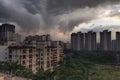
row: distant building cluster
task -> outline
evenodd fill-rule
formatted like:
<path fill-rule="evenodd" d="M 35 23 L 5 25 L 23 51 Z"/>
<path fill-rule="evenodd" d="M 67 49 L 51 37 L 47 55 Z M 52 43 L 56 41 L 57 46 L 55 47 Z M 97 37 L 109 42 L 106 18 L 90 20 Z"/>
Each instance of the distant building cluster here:
<path fill-rule="evenodd" d="M 30 36 L 32 35 L 25 37 L 25 38 L 22 42 L 21 37 L 18 33 L 16 35 L 15 30 L 15 26 L 10 24 L 3 24 L 2 27 L 0 26 L 1 33 L 0 36 L 0 55 L 3 55 L 1 56 L 0 57 L 0 61 L 4 61 L 17 62 L 22 65 L 25 66 L 25 67 L 30 69 L 34 72 L 35 72 L 39 69 L 42 68 L 40 69 L 47 70 L 52 70 L 56 67 L 59 66 L 59 62 L 62 60 L 63 50 L 63 46 L 64 44 L 60 41 L 52 41 L 50 37 L 50 35 L 40 35 Z"/>
<path fill-rule="evenodd" d="M 90 31 L 87 33 L 77 32 L 79 33 L 72 33 L 71 36 L 71 44 L 72 50 L 87 51 L 99 51 L 97 50 L 102 51 L 120 51 L 120 32 L 116 32 L 116 40 L 112 40 L 111 35 L 111 31 L 105 30 L 104 31 L 99 33 L 100 37 L 100 42 L 97 42 L 97 37 L 98 39 L 97 34 L 98 33 L 91 31 Z"/>

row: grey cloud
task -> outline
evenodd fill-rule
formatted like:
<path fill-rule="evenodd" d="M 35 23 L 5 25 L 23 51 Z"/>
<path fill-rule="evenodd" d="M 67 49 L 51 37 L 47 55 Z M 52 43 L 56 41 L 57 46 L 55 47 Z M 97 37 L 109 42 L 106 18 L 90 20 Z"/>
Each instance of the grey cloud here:
<path fill-rule="evenodd" d="M 108 16 L 114 17 L 115 16 L 120 16 L 120 12 L 117 10 L 113 10 L 113 12 L 112 10 Z"/>
<path fill-rule="evenodd" d="M 106 3 L 113 4 L 119 2 L 119 0 L 48 0 L 49 2 L 48 6 L 49 5 L 48 9 L 52 10 L 50 11 L 52 12 L 56 11 L 55 15 L 56 14 L 59 13 L 57 14 L 64 12 L 65 10 L 69 10 L 81 8 L 85 8 L 86 6 L 89 7 L 95 7 L 99 5 L 102 5 Z"/>
<path fill-rule="evenodd" d="M 23 3 L 26 3 L 21 1 L 16 0 L 15 2 L 15 0 L 11 0 L 10 2 L 7 0 L 3 0 L 5 1 L 1 1 L 1 3 L 0 4 L 1 4 L 3 8 L 0 12 L 3 12 L 3 18 L 5 16 L 9 16 L 9 18 L 6 17 L 6 20 L 13 22 L 15 22 L 22 27 L 23 30 L 30 30 L 30 31 L 34 29 L 37 30 L 39 28 L 40 24 L 40 22 L 44 22 L 42 20 L 42 14 L 33 14 L 29 12 L 28 11 L 24 6 Z M 4 15 L 5 14 L 7 15 Z"/>
<path fill-rule="evenodd" d="M 99 12 L 100 7 L 99 9 L 99 7 L 95 8 L 91 8 L 87 7 L 86 8 L 74 10 L 73 12 L 69 13 L 56 16 L 56 20 L 57 22 L 55 23 L 58 23 L 59 27 L 60 30 L 64 32 L 68 31 L 72 31 L 75 25 L 78 25 L 79 23 L 88 22 L 92 20 L 97 18 L 100 13 Z"/>

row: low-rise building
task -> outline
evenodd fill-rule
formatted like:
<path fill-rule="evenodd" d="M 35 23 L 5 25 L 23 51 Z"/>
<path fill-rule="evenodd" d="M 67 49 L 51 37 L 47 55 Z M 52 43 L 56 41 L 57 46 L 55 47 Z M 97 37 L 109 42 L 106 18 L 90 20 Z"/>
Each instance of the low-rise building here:
<path fill-rule="evenodd" d="M 52 69 L 59 65 L 59 61 L 62 59 L 62 55 L 63 51 L 59 46 L 59 48 L 52 46 L 48 46 L 43 49 L 45 50 L 37 50 L 37 67 L 38 69 L 41 68 L 44 70 L 54 70 Z"/>
<path fill-rule="evenodd" d="M 18 64 L 20 64 L 26 67 L 27 68 L 31 69 L 33 72 L 36 72 L 36 47 L 31 45 L 26 45 L 22 44 L 16 45 L 17 44 L 13 45 L 12 45 L 8 47 L 9 51 L 9 56 L 8 54 L 9 61 L 14 62 L 18 62 Z"/>
<path fill-rule="evenodd" d="M 20 44 L 13 44 L 8 47 L 9 53 L 9 58 L 8 56 L 9 61 L 13 62 L 17 62 L 22 65 L 26 67 L 26 68 L 30 68 L 33 72 L 35 72 L 39 69 L 42 68 L 40 69 L 47 70 L 54 70 L 52 69 L 59 65 L 60 60 L 62 59 L 63 51 L 63 47 L 61 43 L 62 42 L 56 41 L 52 41 L 49 39 L 45 39 L 45 38 L 49 35 L 44 36 L 46 35 L 43 36 L 44 39 L 43 39 L 40 38 L 41 36 L 34 37 L 34 36 L 28 38 L 23 42 Z"/>

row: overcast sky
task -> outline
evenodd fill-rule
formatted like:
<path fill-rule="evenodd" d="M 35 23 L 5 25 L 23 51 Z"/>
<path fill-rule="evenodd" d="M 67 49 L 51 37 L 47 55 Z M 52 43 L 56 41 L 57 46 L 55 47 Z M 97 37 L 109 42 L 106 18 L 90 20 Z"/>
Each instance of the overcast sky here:
<path fill-rule="evenodd" d="M 23 33 L 26 34 L 30 34 L 34 35 L 39 34 L 48 34 L 50 33 L 53 38 L 54 36 L 54 39 L 67 40 L 70 38 L 69 36 L 71 32 L 76 32 L 81 31 L 85 32 L 90 30 L 97 31 L 101 31 L 107 29 L 114 30 L 112 31 L 119 30 L 120 22 L 120 0 L 0 0 L 0 23 L 10 22 L 16 25 L 17 32 Z"/>

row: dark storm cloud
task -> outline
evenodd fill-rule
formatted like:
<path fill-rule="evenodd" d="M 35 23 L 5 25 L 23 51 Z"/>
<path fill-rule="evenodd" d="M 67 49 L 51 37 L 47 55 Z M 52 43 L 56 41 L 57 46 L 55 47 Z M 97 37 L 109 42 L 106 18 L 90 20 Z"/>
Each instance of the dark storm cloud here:
<path fill-rule="evenodd" d="M 36 14 L 34 15 L 28 12 L 26 8 L 25 8 L 23 3 L 26 3 L 21 1 L 15 0 L 10 0 L 12 1 L 8 0 L 1 0 L 0 3 L 0 4 L 3 8 L 0 10 L 0 14 L 2 12 L 3 13 L 2 17 L 4 17 L 8 23 L 10 20 L 10 22 L 14 22 L 21 26 L 21 28 L 25 30 L 29 29 L 33 29 L 35 25 L 36 27 L 38 25 L 39 27 L 39 21 L 38 20 L 40 19 L 36 18 L 40 16 Z"/>
<path fill-rule="evenodd" d="M 6 19 L 10 17 L 8 14 L 8 11 L 3 10 L 4 8 L 1 4 L 0 6 L 0 18 L 5 18 Z"/>
<path fill-rule="evenodd" d="M 47 0 L 49 1 L 49 2 L 48 6 L 49 5 L 48 9 L 52 12 L 56 11 L 54 12 L 59 13 L 65 12 L 63 11 L 66 10 L 70 10 L 68 9 L 72 10 L 73 8 L 73 10 L 77 8 L 83 8 L 87 6 L 88 7 L 95 7 L 101 4 L 103 5 L 103 4 L 107 3 L 111 4 L 119 2 L 119 0 Z"/>
<path fill-rule="evenodd" d="M 96 6 L 105 4 L 106 3 L 113 4 L 120 0 L 0 0 L 0 21 L 2 22 L 6 21 L 9 22 L 13 22 L 17 24 L 24 30 L 29 32 L 34 31 L 36 31 L 40 29 L 46 30 L 51 29 L 57 27 L 61 31 L 65 32 L 66 31 L 71 31 L 74 27 L 76 25 L 79 23 L 85 22 L 96 18 L 97 17 L 96 15 L 98 14 L 96 10 Z M 87 7 L 89 8 L 86 8 Z"/>

